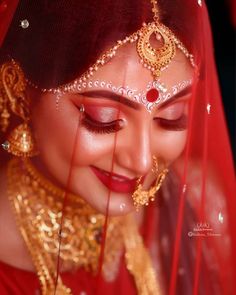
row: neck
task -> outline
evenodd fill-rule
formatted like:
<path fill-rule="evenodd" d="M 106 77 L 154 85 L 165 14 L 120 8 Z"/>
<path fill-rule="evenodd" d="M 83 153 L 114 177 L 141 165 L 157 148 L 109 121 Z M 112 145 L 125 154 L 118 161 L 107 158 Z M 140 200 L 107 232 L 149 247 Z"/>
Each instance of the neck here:
<path fill-rule="evenodd" d="M 9 198 L 14 209 L 16 219 L 23 237 L 34 262 L 38 273 L 40 270 L 40 261 L 43 259 L 46 265 L 54 268 L 59 255 L 66 269 L 77 268 L 82 267 L 96 274 L 98 265 L 102 238 L 102 231 L 105 221 L 105 217 L 94 210 L 83 200 L 77 196 L 71 194 L 67 194 L 60 188 L 50 182 L 38 172 L 28 159 L 13 159 L 8 166 L 8 184 Z M 117 224 L 120 223 L 120 219 L 109 220 L 107 231 L 107 241 L 114 235 L 114 229 L 120 236 L 120 232 L 117 228 Z M 117 246 L 113 249 L 109 249 L 111 253 L 118 250 Z M 121 244 L 117 243 L 118 247 L 122 248 Z"/>
<path fill-rule="evenodd" d="M 82 267 L 91 272 L 97 272 L 100 253 L 101 239 L 101 235 L 105 219 L 103 215 L 97 213 L 92 209 L 82 200 L 77 198 L 76 200 L 80 205 L 76 207 L 68 204 L 65 209 L 65 213 L 62 221 L 62 215 L 63 191 L 42 177 L 34 167 L 26 160 L 13 159 L 8 165 L 7 173 L 8 193 L 8 197 L 11 202 L 12 206 L 19 228 L 17 235 L 20 231 L 30 254 L 32 261 L 34 261 L 33 269 L 42 280 L 44 282 L 42 288 L 46 292 L 54 290 L 54 285 L 55 281 L 54 276 L 56 272 L 55 265 L 55 260 L 59 256 L 67 270 Z M 108 281 L 113 281 L 117 276 L 119 269 L 119 264 L 124 248 L 129 258 L 126 262 L 130 272 L 134 277 L 136 286 L 139 294 L 143 294 L 144 290 L 150 290 L 150 294 L 158 294 L 158 286 L 153 275 L 154 271 L 151 265 L 151 261 L 147 251 L 139 234 L 135 220 L 130 216 L 119 218 L 111 218 L 106 229 L 106 236 L 105 253 L 102 270 L 104 279 Z M 71 294 L 70 290 L 63 283 L 59 274 L 58 289 L 64 294 Z M 11 248 L 8 248 L 8 254 L 12 256 L 13 252 L 24 261 L 27 260 L 25 256 L 18 255 L 20 251 L 15 251 Z M 0 179 L 2 183 L 6 183 L 6 172 Z M 5 214 L 15 220 L 10 209 Z M 73 201 L 73 195 L 68 195 L 69 199 Z M 44 271 L 49 275 L 42 278 Z M 4 213 L 0 211 L 0 217 L 4 217 Z M 4 221 L 4 229 L 9 225 Z M 1 236 L 5 236 L 4 232 L 0 232 Z M 58 251 L 59 245 L 60 242 L 60 251 Z M 8 228 L 12 234 L 11 228 Z M 18 267 L 20 265 L 13 264 Z M 0 246 L 0 253 L 2 253 Z M 42 293 L 45 295 L 49 293 Z"/>

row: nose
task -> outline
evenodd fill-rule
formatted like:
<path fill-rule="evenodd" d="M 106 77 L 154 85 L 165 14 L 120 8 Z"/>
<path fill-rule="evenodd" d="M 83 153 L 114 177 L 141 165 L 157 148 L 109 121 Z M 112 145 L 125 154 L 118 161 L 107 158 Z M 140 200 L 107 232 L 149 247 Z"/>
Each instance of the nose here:
<path fill-rule="evenodd" d="M 130 171 L 134 173 L 136 177 L 142 176 L 146 174 L 151 170 L 153 162 L 152 158 L 151 143 L 151 139 L 150 132 L 147 128 L 143 129 L 135 130 L 124 138 L 121 136 L 117 138 L 117 146 L 115 156 L 117 165 Z"/>

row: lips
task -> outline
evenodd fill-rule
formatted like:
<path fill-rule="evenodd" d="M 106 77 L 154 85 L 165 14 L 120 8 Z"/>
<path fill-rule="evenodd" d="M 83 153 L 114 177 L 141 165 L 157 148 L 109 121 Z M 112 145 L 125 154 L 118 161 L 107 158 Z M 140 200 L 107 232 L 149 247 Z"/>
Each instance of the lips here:
<path fill-rule="evenodd" d="M 94 166 L 91 166 L 91 168 L 94 173 L 101 182 L 110 190 L 114 192 L 121 193 L 133 193 L 136 187 L 137 179 L 138 178 L 130 179 L 128 178 L 117 174 L 105 171 Z"/>

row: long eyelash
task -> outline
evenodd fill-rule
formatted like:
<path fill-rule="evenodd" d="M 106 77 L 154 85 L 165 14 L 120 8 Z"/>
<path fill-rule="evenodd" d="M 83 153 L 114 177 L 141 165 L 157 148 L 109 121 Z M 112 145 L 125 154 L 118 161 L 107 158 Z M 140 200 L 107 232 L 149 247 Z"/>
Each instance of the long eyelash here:
<path fill-rule="evenodd" d="M 181 117 L 175 120 L 169 120 L 162 118 L 156 118 L 153 120 L 157 121 L 160 127 L 167 130 L 177 131 L 181 131 L 186 129 L 187 127 L 187 117 L 186 115 L 182 115 Z"/>
<path fill-rule="evenodd" d="M 117 120 L 107 123 L 103 123 L 95 120 L 88 115 L 85 112 L 81 120 L 81 124 L 88 130 L 95 133 L 103 134 L 107 134 L 116 132 L 123 128 L 123 122 L 121 119 Z"/>

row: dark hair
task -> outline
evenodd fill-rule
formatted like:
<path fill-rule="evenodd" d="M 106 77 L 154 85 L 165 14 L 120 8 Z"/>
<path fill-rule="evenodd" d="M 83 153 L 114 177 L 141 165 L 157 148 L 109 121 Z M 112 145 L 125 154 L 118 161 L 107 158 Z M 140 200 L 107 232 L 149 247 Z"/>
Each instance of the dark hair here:
<path fill-rule="evenodd" d="M 98 1 L 88 0 L 84 1 L 72 0 L 52 0 L 48 1 L 44 0 L 33 1 L 29 0 L 21 0 L 3 45 L 4 52 L 9 55 L 20 63 L 27 77 L 41 88 L 51 88 L 68 82 L 79 76 L 91 65 L 95 62 L 103 50 L 108 47 L 115 44 L 115 42 L 138 30 L 141 26 L 142 22 L 152 21 L 152 13 L 150 1 L 146 0 L 121 0 L 117 1 L 103 0 Z M 181 9 L 180 15 L 176 16 L 176 9 L 180 4 L 181 0 L 176 1 L 168 0 L 161 0 L 160 3 L 163 21 L 174 30 L 189 47 L 192 42 L 188 40 L 191 35 L 191 24 L 187 24 L 184 18 L 188 13 L 186 5 Z M 29 27 L 25 30 L 20 26 L 20 22 L 25 19 L 29 20 Z"/>

